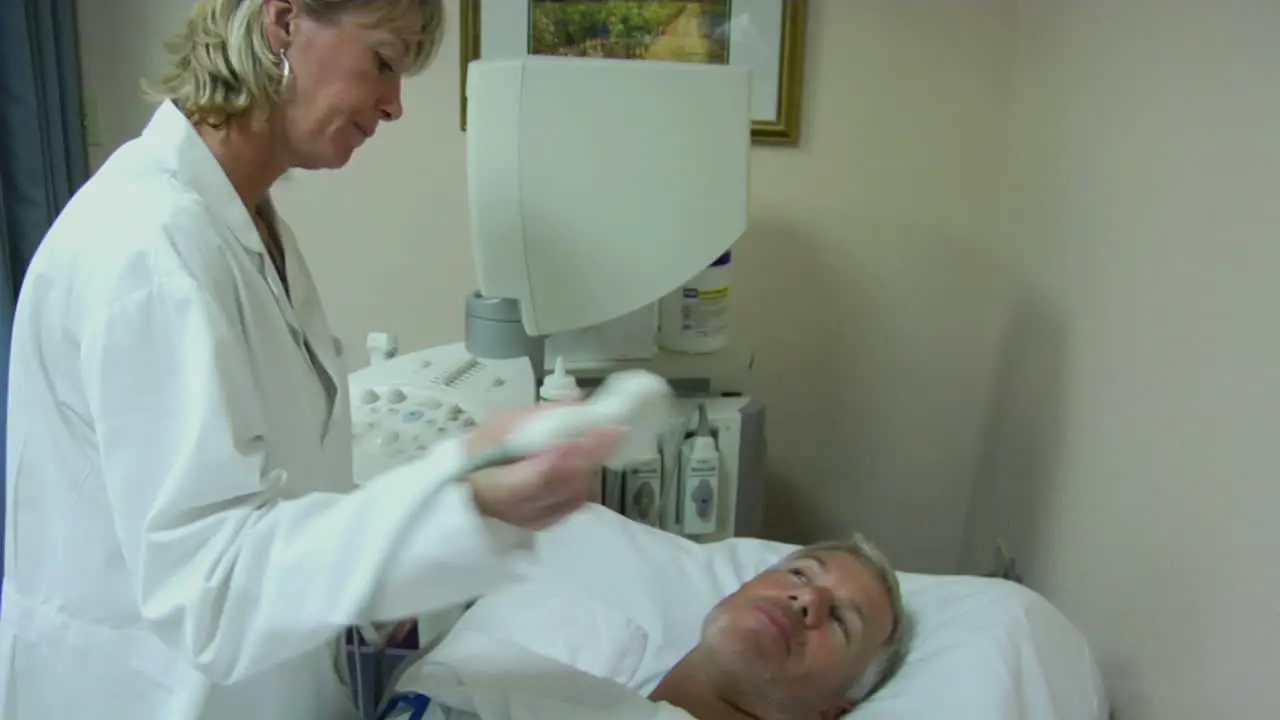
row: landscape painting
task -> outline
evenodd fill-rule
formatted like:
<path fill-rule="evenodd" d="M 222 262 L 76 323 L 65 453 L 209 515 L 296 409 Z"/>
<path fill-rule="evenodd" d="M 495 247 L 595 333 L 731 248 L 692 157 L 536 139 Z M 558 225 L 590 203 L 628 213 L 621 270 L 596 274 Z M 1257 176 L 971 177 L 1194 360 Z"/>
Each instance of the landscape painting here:
<path fill-rule="evenodd" d="M 466 131 L 466 76 L 470 62 L 483 58 L 513 58 L 533 55 L 635 61 L 664 61 L 741 67 L 750 70 L 752 138 L 757 143 L 794 145 L 799 142 L 808 0 L 459 0 L 461 37 L 460 128 Z"/>
<path fill-rule="evenodd" d="M 530 28 L 529 50 L 530 54 L 672 61 L 723 65 L 728 61 L 730 0 L 532 0 L 529 14 Z"/>

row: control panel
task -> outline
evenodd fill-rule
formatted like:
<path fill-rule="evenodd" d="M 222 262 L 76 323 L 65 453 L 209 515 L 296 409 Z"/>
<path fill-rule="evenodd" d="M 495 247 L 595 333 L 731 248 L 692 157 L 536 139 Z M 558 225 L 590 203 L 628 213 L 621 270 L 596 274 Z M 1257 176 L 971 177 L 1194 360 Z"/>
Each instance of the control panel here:
<path fill-rule="evenodd" d="M 604 469 L 596 501 L 639 522 L 704 541 L 759 533 L 762 512 L 765 447 L 763 406 L 749 396 L 697 394 L 680 398 L 680 418 L 656 439 L 651 454 L 625 466 Z M 535 404 L 539 385 L 528 359 L 493 360 L 474 357 L 459 343 L 396 355 L 394 338 L 378 336 L 370 341 L 371 363 L 350 375 L 355 477 L 357 484 L 427 453 L 436 442 L 467 431 L 493 415 Z"/>
<path fill-rule="evenodd" d="M 366 386 L 360 393 L 353 408 L 353 434 L 356 477 L 361 481 L 425 453 L 435 442 L 474 425 L 475 417 L 458 402 L 420 387 L 397 385 Z"/>
<path fill-rule="evenodd" d="M 536 400 L 536 386 L 529 363 L 523 359 L 493 361 L 475 358 L 459 343 L 396 356 L 372 353 L 371 364 L 352 373 L 349 378 L 352 416 L 355 481 L 361 483 L 378 474 L 423 455 L 439 440 L 466 431 L 492 414 L 530 405 Z"/>

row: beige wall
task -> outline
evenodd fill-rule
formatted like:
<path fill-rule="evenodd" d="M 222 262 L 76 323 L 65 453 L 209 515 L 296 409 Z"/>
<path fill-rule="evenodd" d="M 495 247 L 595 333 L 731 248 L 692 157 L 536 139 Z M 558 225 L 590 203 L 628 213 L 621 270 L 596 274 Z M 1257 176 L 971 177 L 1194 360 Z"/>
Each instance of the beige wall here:
<path fill-rule="evenodd" d="M 859 527 L 881 540 L 906 569 L 930 571 L 985 569 L 995 537 L 1006 537 L 1029 579 L 1082 625 L 1099 652 L 1122 718 L 1272 717 L 1261 683 L 1277 666 L 1278 533 L 1268 517 L 1279 504 L 1280 339 L 1267 312 L 1280 306 L 1278 172 L 1280 6 L 1269 0 L 1071 0 L 811 0 L 803 145 L 754 151 L 752 228 L 735 258 L 742 337 L 758 349 L 758 393 L 769 405 L 773 480 L 767 524 L 777 537 L 806 540 Z M 369 329 L 394 329 L 409 348 L 457 340 L 462 296 L 471 289 L 455 24 L 436 68 L 406 85 L 407 114 L 339 173 L 291 178 L 277 193 L 298 230 L 339 334 L 355 348 Z M 154 0 L 82 1 L 85 88 L 98 113 L 99 157 L 140 129 L 149 111 L 136 94 L 137 79 L 158 67 L 158 41 L 180 21 L 186 4 Z"/>
<path fill-rule="evenodd" d="M 1205 2 L 1197 0 L 1079 0 L 1068 3 L 1024 2 L 1019 12 L 1012 183 L 1002 231 L 1024 251 L 1026 282 L 1017 297 L 966 553 L 971 567 L 984 563 L 995 536 L 1009 537 L 1031 584 L 1046 593 L 1085 630 L 1099 656 L 1121 719 L 1280 718 L 1275 682 L 1280 666 L 1280 531 L 1274 518 L 1280 505 L 1280 330 L 1275 319 L 1280 293 L 1280 3 L 1264 0 Z"/>

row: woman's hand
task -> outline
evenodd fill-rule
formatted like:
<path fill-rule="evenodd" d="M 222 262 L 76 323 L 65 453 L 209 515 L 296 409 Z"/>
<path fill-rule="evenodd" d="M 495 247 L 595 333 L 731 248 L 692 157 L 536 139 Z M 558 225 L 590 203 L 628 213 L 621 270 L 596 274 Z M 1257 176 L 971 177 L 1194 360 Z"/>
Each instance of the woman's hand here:
<path fill-rule="evenodd" d="M 539 530 L 554 524 L 592 499 L 599 487 L 601 467 L 622 437 L 621 430 L 601 428 L 576 441 L 567 442 L 517 463 L 481 471 L 469 477 L 477 507 L 485 515 L 524 529 Z M 502 442 L 515 426 L 534 414 L 547 410 L 549 406 L 536 406 L 492 419 L 478 426 L 467 441 L 468 456 L 478 457 Z"/>

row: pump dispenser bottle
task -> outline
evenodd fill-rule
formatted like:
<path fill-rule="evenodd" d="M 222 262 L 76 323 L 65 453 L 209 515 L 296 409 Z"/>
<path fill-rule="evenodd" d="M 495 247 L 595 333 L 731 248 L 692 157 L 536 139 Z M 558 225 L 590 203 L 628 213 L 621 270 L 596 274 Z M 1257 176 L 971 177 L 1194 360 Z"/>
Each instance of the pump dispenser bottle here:
<path fill-rule="evenodd" d="M 557 356 L 554 371 L 543 379 L 539 392 L 540 401 L 546 403 L 570 402 L 582 399 L 584 395 L 574 376 L 566 371 L 563 356 Z"/>

